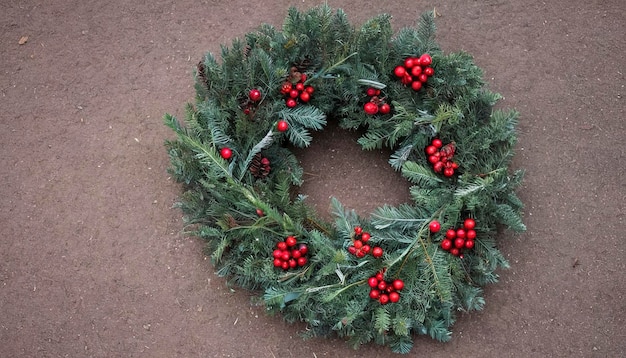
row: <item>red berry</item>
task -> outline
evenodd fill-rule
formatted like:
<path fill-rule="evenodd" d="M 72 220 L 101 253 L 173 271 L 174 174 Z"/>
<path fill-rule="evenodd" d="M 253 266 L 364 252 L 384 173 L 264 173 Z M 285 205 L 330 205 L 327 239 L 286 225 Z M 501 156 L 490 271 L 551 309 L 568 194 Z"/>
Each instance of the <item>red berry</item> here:
<path fill-rule="evenodd" d="M 391 292 L 390 294 L 389 292 L 389 301 L 393 303 L 397 303 L 400 299 L 400 297 L 399 293 L 395 292 Z"/>
<path fill-rule="evenodd" d="M 389 301 L 389 296 L 386 294 L 381 294 L 379 298 L 379 302 L 383 305 L 387 304 Z"/>
<path fill-rule="evenodd" d="M 220 154 L 223 159 L 227 160 L 231 158 L 232 156 L 232 150 L 229 148 L 225 147 L 220 150 Z"/>
<path fill-rule="evenodd" d="M 422 87 L 422 82 L 418 81 L 413 81 L 411 85 L 412 89 L 415 91 L 419 91 Z"/>
<path fill-rule="evenodd" d="M 283 262 L 281 259 L 275 258 L 273 261 L 274 268 L 275 267 L 281 267 Z"/>
<path fill-rule="evenodd" d="M 299 97 L 301 101 L 305 103 L 309 102 L 311 98 L 310 93 L 309 93 L 305 91 L 301 93 Z"/>
<path fill-rule="evenodd" d="M 357 258 L 361 258 L 365 257 L 366 253 L 361 249 L 357 249 L 356 256 Z"/>
<path fill-rule="evenodd" d="M 291 257 L 290 252 L 285 250 L 286 251 L 282 251 L 281 258 L 284 261 L 288 261 Z"/>
<path fill-rule="evenodd" d="M 381 104 L 379 108 L 379 112 L 382 114 L 388 114 L 391 110 L 390 104 L 384 103 L 382 104 Z"/>
<path fill-rule="evenodd" d="M 377 94 L 377 89 L 372 87 L 370 87 L 366 90 L 366 94 L 371 97 L 376 96 Z"/>
<path fill-rule="evenodd" d="M 371 299 L 378 300 L 380 297 L 380 291 L 376 289 L 372 289 L 369 294 L 369 296 Z"/>
<path fill-rule="evenodd" d="M 357 235 L 361 235 L 362 233 L 362 228 L 360 226 L 356 226 L 354 229 L 355 234 Z"/>
<path fill-rule="evenodd" d="M 465 240 L 462 238 L 457 237 L 454 241 L 454 246 L 459 249 L 464 247 L 465 243 Z"/>
<path fill-rule="evenodd" d="M 383 249 L 379 247 L 374 247 L 372 250 L 372 256 L 376 257 L 374 258 L 379 258 L 383 256 Z"/>
<path fill-rule="evenodd" d="M 315 90 L 314 87 L 310 86 L 306 86 L 305 89 L 306 92 L 310 94 L 313 94 Z"/>
<path fill-rule="evenodd" d="M 366 253 L 366 254 L 370 252 L 371 248 L 369 245 L 365 244 L 365 246 L 364 244 L 361 250 L 365 253 Z"/>
<path fill-rule="evenodd" d="M 394 73 L 396 77 L 401 78 L 406 74 L 406 71 L 405 67 L 401 66 L 396 66 L 394 70 Z"/>
<path fill-rule="evenodd" d="M 423 73 L 427 75 L 429 77 L 433 76 L 434 74 L 434 69 L 431 67 L 426 67 L 423 71 Z"/>
<path fill-rule="evenodd" d="M 263 209 L 262 211 L 260 208 L 258 208 L 256 209 L 256 213 L 259 217 L 263 217 L 264 215 Z"/>
<path fill-rule="evenodd" d="M 379 282 L 376 278 L 377 277 L 370 277 L 368 280 L 368 285 L 372 288 L 373 288 L 377 287 Z"/>
<path fill-rule="evenodd" d="M 433 220 L 429 225 L 429 228 L 431 232 L 436 233 L 440 230 L 441 226 L 439 222 L 437 220 Z"/>
<path fill-rule="evenodd" d="M 438 156 L 434 155 L 432 155 L 428 157 L 428 161 L 432 164 L 434 165 L 436 163 L 440 161 Z"/>
<path fill-rule="evenodd" d="M 431 142 L 431 144 L 437 148 L 441 148 L 443 146 L 443 142 L 438 138 L 434 138 Z"/>
<path fill-rule="evenodd" d="M 419 76 L 422 72 L 422 70 L 421 66 L 414 66 L 411 70 L 411 75 L 415 77 Z"/>
<path fill-rule="evenodd" d="M 395 279 L 392 284 L 395 290 L 399 291 L 403 289 L 404 287 L 404 282 L 400 279 Z"/>
<path fill-rule="evenodd" d="M 459 256 L 460 253 L 459 249 L 455 248 L 452 248 L 450 251 L 451 254 L 455 256 Z"/>
<path fill-rule="evenodd" d="M 272 256 L 276 259 L 280 259 L 282 256 L 283 251 L 278 249 L 275 249 Z"/>
<path fill-rule="evenodd" d="M 366 242 L 371 238 L 371 235 L 367 232 L 363 232 L 361 236 L 361 241 Z"/>
<path fill-rule="evenodd" d="M 304 84 L 300 82 L 296 84 L 295 89 L 298 91 L 303 91 L 305 88 Z"/>
<path fill-rule="evenodd" d="M 288 130 L 289 126 L 288 122 L 287 122 L 283 120 L 279 120 L 277 123 L 277 130 L 280 132 L 284 132 Z"/>
<path fill-rule="evenodd" d="M 300 82 L 304 83 L 306 81 L 307 77 L 308 76 L 304 73 L 301 73 L 301 75 Z"/>
<path fill-rule="evenodd" d="M 468 218 L 464 220 L 464 228 L 469 230 L 470 229 L 474 229 L 475 227 L 475 220 L 471 218 Z"/>
<path fill-rule="evenodd" d="M 292 250 L 291 251 L 291 256 L 296 259 L 300 258 L 302 255 L 300 251 L 296 249 Z"/>
<path fill-rule="evenodd" d="M 434 171 L 437 173 L 441 173 L 444 169 L 444 163 L 440 161 L 437 161 L 433 166 Z"/>
<path fill-rule="evenodd" d="M 434 155 L 438 150 L 434 145 L 430 145 L 425 148 L 426 155 Z"/>
<path fill-rule="evenodd" d="M 475 243 L 475 241 L 473 240 L 467 240 L 464 245 L 465 248 L 468 249 L 472 249 L 474 247 Z"/>
<path fill-rule="evenodd" d="M 423 83 L 426 83 L 428 79 L 428 77 L 425 73 L 421 73 L 418 77 L 417 75 L 418 80 Z"/>
<path fill-rule="evenodd" d="M 294 99 L 298 97 L 300 93 L 297 89 L 292 89 L 289 93 L 289 97 L 293 98 Z"/>
<path fill-rule="evenodd" d="M 457 229 L 456 234 L 457 238 L 460 238 L 465 239 L 466 232 L 464 231 L 466 230 L 461 229 Z"/>
<path fill-rule="evenodd" d="M 292 247 L 296 245 L 297 244 L 297 240 L 295 236 L 289 236 L 285 239 L 285 243 L 286 243 L 288 247 Z"/>
<path fill-rule="evenodd" d="M 450 166 L 450 168 L 445 168 L 443 171 L 444 176 L 448 177 L 452 177 L 454 174 L 454 168 L 453 170 Z"/>
<path fill-rule="evenodd" d="M 299 245 L 299 249 L 298 250 L 300 251 L 301 255 L 306 255 L 308 253 L 308 249 L 307 245 L 303 243 Z"/>
<path fill-rule="evenodd" d="M 289 262 L 289 267 L 292 268 L 298 267 L 297 266 L 297 260 L 292 258 L 293 259 L 289 259 L 288 264 Z"/>
<path fill-rule="evenodd" d="M 458 163 L 454 162 L 452 162 L 451 167 L 453 169 L 457 169 L 459 167 Z"/>
<path fill-rule="evenodd" d="M 278 242 L 276 246 L 278 250 L 285 251 L 287 248 L 287 244 L 283 241 L 279 242 Z"/>
<path fill-rule="evenodd" d="M 404 60 L 404 67 L 408 69 L 410 69 L 414 67 L 415 65 L 415 58 L 411 57 L 409 57 Z"/>
<path fill-rule="evenodd" d="M 260 91 L 257 89 L 253 89 L 249 91 L 249 99 L 254 102 L 256 102 L 260 100 L 262 96 Z"/>
<path fill-rule="evenodd" d="M 301 267 L 306 265 L 308 261 L 306 257 L 299 257 L 297 260 L 297 265 Z"/>
<path fill-rule="evenodd" d="M 348 249 L 347 249 L 350 254 L 355 255 L 356 255 L 357 251 L 357 249 L 353 246 L 349 246 Z"/>
<path fill-rule="evenodd" d="M 452 241 L 449 239 L 444 239 L 441 243 L 441 248 L 444 250 L 449 251 L 452 247 Z"/>
<path fill-rule="evenodd" d="M 286 105 L 288 108 L 292 108 L 296 106 L 297 105 L 297 101 L 292 98 L 290 98 L 286 100 Z"/>
<path fill-rule="evenodd" d="M 289 269 L 289 265 L 288 261 L 283 261 L 281 264 L 281 268 L 284 270 L 288 270 Z"/>
<path fill-rule="evenodd" d="M 363 246 L 363 242 L 360 240 L 355 240 L 353 244 L 356 249 L 361 249 Z"/>
<path fill-rule="evenodd" d="M 364 109 L 365 113 L 369 115 L 375 115 L 378 111 L 378 106 L 375 104 L 371 102 L 367 102 L 366 104 L 365 102 Z"/>
<path fill-rule="evenodd" d="M 375 276 L 378 281 L 382 281 L 384 278 L 384 276 L 382 272 L 378 272 Z"/>
<path fill-rule="evenodd" d="M 251 112 L 249 108 L 245 108 L 243 112 L 245 113 L 243 114 L 249 115 Z"/>
<path fill-rule="evenodd" d="M 446 238 L 451 240 L 455 238 L 456 238 L 456 231 L 452 229 L 448 229 L 446 233 Z"/>
<path fill-rule="evenodd" d="M 413 78 L 407 73 L 405 73 L 405 74 L 401 80 L 401 83 L 405 85 L 411 84 L 413 82 Z"/>
<path fill-rule="evenodd" d="M 432 59 L 430 55 L 428 54 L 422 54 L 419 59 L 422 66 L 430 66 L 432 62 Z"/>
<path fill-rule="evenodd" d="M 466 231 L 466 239 L 470 240 L 474 240 L 475 239 L 477 235 L 475 230 L 471 229 L 470 229 Z"/>
<path fill-rule="evenodd" d="M 281 93 L 285 95 L 288 95 L 292 89 L 293 88 L 291 83 L 289 82 L 284 82 L 281 87 Z"/>

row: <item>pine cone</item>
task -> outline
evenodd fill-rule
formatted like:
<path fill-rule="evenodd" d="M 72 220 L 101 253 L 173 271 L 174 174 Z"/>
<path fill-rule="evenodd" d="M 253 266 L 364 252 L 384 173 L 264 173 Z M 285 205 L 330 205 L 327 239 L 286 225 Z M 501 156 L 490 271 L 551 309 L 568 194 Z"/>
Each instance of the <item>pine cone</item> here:
<path fill-rule="evenodd" d="M 243 49 L 243 53 L 242 54 L 244 58 L 247 58 L 249 55 L 252 49 L 250 45 L 247 44 Z"/>
<path fill-rule="evenodd" d="M 444 156 L 448 158 L 451 158 L 454 154 L 456 149 L 456 145 L 454 141 L 444 146 L 440 149 L 440 153 Z"/>
<path fill-rule="evenodd" d="M 258 178 L 261 172 L 261 161 L 262 157 L 261 153 L 257 153 L 252 160 L 249 169 L 253 176 Z"/>
<path fill-rule="evenodd" d="M 251 162 L 249 169 L 252 174 L 255 178 L 263 179 L 268 176 L 271 170 L 270 163 L 268 159 L 264 157 L 262 157 L 261 153 L 257 153 Z"/>
<path fill-rule="evenodd" d="M 208 89 L 208 79 L 206 76 L 206 68 L 203 62 L 201 60 L 197 65 L 197 77 L 199 82 L 203 84 L 204 87 Z"/>

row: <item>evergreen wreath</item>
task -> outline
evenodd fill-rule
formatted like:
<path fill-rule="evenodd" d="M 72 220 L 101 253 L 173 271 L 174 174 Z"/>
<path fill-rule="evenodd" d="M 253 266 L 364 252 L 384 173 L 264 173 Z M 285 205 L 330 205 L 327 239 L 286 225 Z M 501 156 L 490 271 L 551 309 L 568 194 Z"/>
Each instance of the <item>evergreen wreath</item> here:
<path fill-rule="evenodd" d="M 485 304 L 481 287 L 498 279 L 496 268 L 509 266 L 496 244 L 504 229 L 525 231 L 520 215 L 522 203 L 514 191 L 522 183 L 522 170 L 509 171 L 516 138 L 517 111 L 493 109 L 500 96 L 486 89 L 481 70 L 466 52 L 444 54 L 435 41 L 434 13 L 424 13 L 414 26 L 393 34 L 389 15 L 377 15 L 358 28 L 351 26 L 344 12 L 323 5 L 304 12 L 290 8 L 281 31 L 267 24 L 221 48 L 221 63 L 210 53 L 196 66 L 196 104 L 187 104 L 184 124 L 167 114 L 164 122 L 176 132 L 177 139 L 165 141 L 171 161 L 170 173 L 186 188 L 180 202 L 190 233 L 204 239 L 217 272 L 241 287 L 264 292 L 259 298 L 271 314 L 280 312 L 287 322 L 304 321 L 308 325 L 305 335 L 314 336 L 334 334 L 347 338 L 354 348 L 371 341 L 389 346 L 394 352 L 407 353 L 413 347 L 413 334 L 426 334 L 439 341 L 449 341 L 456 311 L 480 310 Z M 366 219 L 332 199 L 333 223 L 323 221 L 293 189 L 303 183 L 303 170 L 289 147 L 307 147 L 312 141 L 311 131 L 322 131 L 327 120 L 338 121 L 343 128 L 365 130 L 358 142 L 365 150 L 387 147 L 394 151 L 388 162 L 410 182 L 411 204 L 379 207 Z"/>

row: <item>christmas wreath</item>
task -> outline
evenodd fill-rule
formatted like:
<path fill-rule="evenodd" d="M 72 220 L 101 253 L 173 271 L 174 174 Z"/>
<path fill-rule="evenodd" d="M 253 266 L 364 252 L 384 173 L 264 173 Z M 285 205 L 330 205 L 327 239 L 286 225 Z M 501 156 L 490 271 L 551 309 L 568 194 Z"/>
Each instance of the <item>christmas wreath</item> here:
<path fill-rule="evenodd" d="M 481 287 L 498 279 L 496 268 L 509 265 L 497 247 L 503 229 L 525 230 L 519 214 L 523 204 L 514 192 L 522 180 L 522 172 L 509 170 L 516 138 L 517 112 L 493 108 L 500 96 L 486 89 L 481 70 L 466 52 L 444 54 L 435 41 L 434 13 L 424 13 L 414 26 L 393 33 L 389 15 L 376 16 L 357 28 L 350 25 L 344 12 L 324 6 L 301 12 L 291 7 L 280 31 L 268 24 L 222 48 L 220 62 L 210 53 L 196 66 L 196 103 L 187 105 L 184 123 L 166 114 L 165 123 L 174 130 L 178 138 L 165 142 L 171 161 L 171 173 L 186 189 L 180 201 L 190 233 L 204 239 L 218 274 L 229 277 L 237 285 L 256 291 L 270 314 L 280 312 L 286 321 L 306 321 L 306 335 L 340 335 L 357 347 L 370 341 L 387 345 L 395 352 L 406 353 L 413 347 L 413 334 L 426 334 L 439 341 L 449 341 L 456 311 L 480 310 L 485 303 Z M 412 202 L 395 207 L 384 205 L 365 219 L 332 200 L 334 223 L 323 221 L 295 190 L 303 181 L 303 170 L 290 148 L 308 146 L 312 140 L 311 131 L 322 131 L 327 121 L 338 121 L 343 128 L 364 130 L 358 142 L 365 150 L 387 147 L 394 151 L 388 162 L 409 181 Z"/>

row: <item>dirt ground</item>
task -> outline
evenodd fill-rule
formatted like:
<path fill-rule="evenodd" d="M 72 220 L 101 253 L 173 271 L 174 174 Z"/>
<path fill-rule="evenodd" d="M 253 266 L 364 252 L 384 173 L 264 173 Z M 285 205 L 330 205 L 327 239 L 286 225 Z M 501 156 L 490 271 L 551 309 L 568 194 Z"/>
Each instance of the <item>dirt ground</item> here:
<path fill-rule="evenodd" d="M 168 177 L 164 139 L 173 135 L 161 122 L 164 112 L 182 115 L 184 103 L 193 99 L 192 72 L 200 57 L 265 22 L 280 26 L 289 4 L 305 9 L 324 2 L 273 0 L 260 2 L 203 0 L 21 1 L 9 0 L 0 2 L 0 142 L 0 357 L 393 357 L 387 348 L 367 346 L 355 352 L 339 339 L 301 340 L 297 333 L 305 327 L 284 323 L 280 317 L 266 317 L 264 309 L 250 304 L 251 293 L 230 286 L 214 274 L 198 240 L 184 235 L 180 211 L 171 208 L 182 189 Z M 519 194 L 526 204 L 525 219 L 529 232 L 502 239 L 502 249 L 512 267 L 501 272 L 501 283 L 487 287 L 485 311 L 459 315 L 452 341 L 445 344 L 418 336 L 411 357 L 618 357 L 626 355 L 625 211 L 626 191 L 625 99 L 626 93 L 626 2 L 621 0 L 523 1 L 502 0 L 400 1 L 365 2 L 346 0 L 327 2 L 334 8 L 344 8 L 355 25 L 383 11 L 393 15 L 395 29 L 413 24 L 421 11 L 437 8 L 438 40 L 446 52 L 466 50 L 475 56 L 493 90 L 506 96 L 500 105 L 520 110 L 520 139 L 514 165 L 528 172 Z M 329 129 L 317 138 L 318 144 L 301 155 L 308 176 L 303 190 L 320 210 L 326 210 L 331 194 L 363 214 L 384 203 L 396 204 L 406 200 L 406 183 L 387 167 L 385 154 L 359 151 L 352 133 Z"/>

